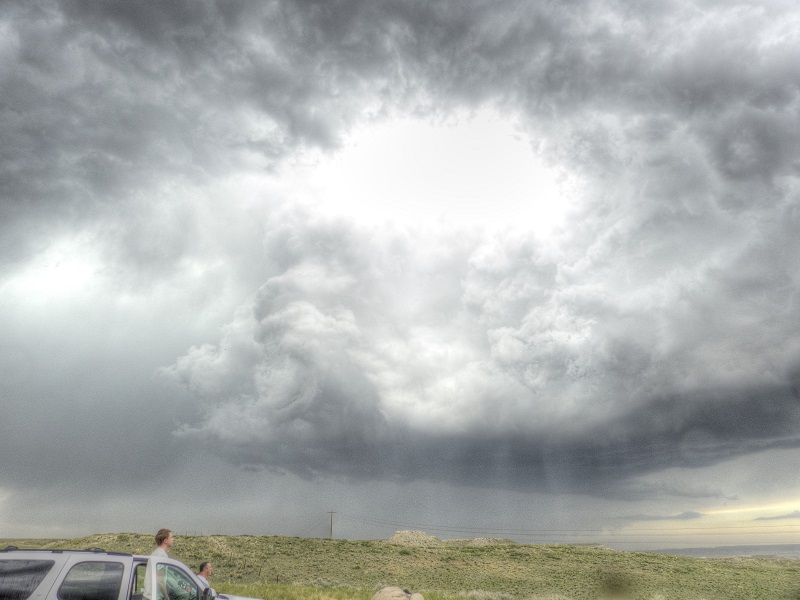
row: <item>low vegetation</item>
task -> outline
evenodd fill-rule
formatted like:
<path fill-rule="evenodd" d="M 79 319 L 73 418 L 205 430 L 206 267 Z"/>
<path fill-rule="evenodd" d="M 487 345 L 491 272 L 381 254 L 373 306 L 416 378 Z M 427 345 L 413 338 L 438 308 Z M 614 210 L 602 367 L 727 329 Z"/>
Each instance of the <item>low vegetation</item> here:
<path fill-rule="evenodd" d="M 396 585 L 423 593 L 426 600 L 576 600 L 623 598 L 653 600 L 800 600 L 800 561 L 774 558 L 703 559 L 641 552 L 623 552 L 592 546 L 516 544 L 510 541 L 483 542 L 465 541 L 412 545 L 391 540 L 360 541 L 312 539 L 272 536 L 191 536 L 178 534 L 171 555 L 195 569 L 203 559 L 214 563 L 212 582 L 219 592 L 278 600 L 368 600 L 379 587 Z M 58 549 L 99 547 L 109 551 L 149 554 L 154 546 L 152 534 L 119 533 L 60 540 L 0 540 L 2 547 L 10 544 L 22 548 L 47 548 Z"/>

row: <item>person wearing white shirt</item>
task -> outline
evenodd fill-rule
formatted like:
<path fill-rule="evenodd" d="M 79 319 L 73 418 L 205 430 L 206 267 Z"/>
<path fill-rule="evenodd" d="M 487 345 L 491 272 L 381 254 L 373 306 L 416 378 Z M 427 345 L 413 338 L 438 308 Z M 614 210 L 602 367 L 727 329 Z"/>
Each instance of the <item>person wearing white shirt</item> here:
<path fill-rule="evenodd" d="M 213 569 L 211 563 L 206 561 L 200 564 L 200 567 L 197 576 L 206 587 L 211 587 L 208 581 L 208 577 L 210 576 Z"/>
<path fill-rule="evenodd" d="M 151 557 L 168 557 L 168 552 L 174 544 L 174 536 L 171 530 L 167 529 L 160 529 L 156 534 L 155 539 L 157 546 L 155 550 L 151 553 Z M 153 570 L 150 565 L 152 561 L 148 561 L 144 581 L 143 597 L 147 600 L 152 600 L 151 595 L 153 584 Z M 167 597 L 165 586 L 163 581 L 159 581 L 158 584 L 162 589 L 162 593 L 165 598 Z"/>

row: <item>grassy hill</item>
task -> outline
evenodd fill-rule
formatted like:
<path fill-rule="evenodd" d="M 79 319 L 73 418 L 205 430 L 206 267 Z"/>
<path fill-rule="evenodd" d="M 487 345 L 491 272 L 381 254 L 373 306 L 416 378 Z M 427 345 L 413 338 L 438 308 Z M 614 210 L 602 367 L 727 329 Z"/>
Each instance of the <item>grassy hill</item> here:
<path fill-rule="evenodd" d="M 477 600 L 575 600 L 609 598 L 638 598 L 650 600 L 800 600 L 800 560 L 761 558 L 704 559 L 639 552 L 620 552 L 601 547 L 564 545 L 531 545 L 489 540 L 440 541 L 430 537 L 364 541 L 311 539 L 273 536 L 185 536 L 178 533 L 171 555 L 194 569 L 205 559 L 213 562 L 212 584 L 218 591 L 264 598 L 294 600 L 368 600 L 376 589 L 390 584 L 422 592 L 427 600 L 454 600 L 458 598 Z M 152 534 L 119 533 L 58 540 L 0 540 L 0 548 L 10 544 L 23 548 L 51 548 L 58 549 L 100 547 L 109 551 L 149 554 L 154 547 Z"/>

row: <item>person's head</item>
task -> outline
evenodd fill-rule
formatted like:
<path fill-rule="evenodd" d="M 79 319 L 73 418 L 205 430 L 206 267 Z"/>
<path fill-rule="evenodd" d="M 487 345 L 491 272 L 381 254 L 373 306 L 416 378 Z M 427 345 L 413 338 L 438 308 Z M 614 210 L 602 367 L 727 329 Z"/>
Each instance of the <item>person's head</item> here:
<path fill-rule="evenodd" d="M 160 547 L 171 548 L 174 542 L 174 536 L 171 530 L 167 529 L 160 529 L 157 533 L 155 537 L 156 545 Z"/>
<path fill-rule="evenodd" d="M 199 569 L 199 574 L 207 578 L 212 573 L 212 567 L 211 563 L 206 561 L 201 563 Z"/>

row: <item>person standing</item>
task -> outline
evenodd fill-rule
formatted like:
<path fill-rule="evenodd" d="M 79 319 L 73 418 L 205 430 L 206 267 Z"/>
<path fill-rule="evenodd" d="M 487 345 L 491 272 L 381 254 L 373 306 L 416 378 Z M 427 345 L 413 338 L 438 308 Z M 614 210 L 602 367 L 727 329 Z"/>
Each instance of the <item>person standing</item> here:
<path fill-rule="evenodd" d="M 201 563 L 197 575 L 199 579 L 203 582 L 206 587 L 211 587 L 208 581 L 208 577 L 211 575 L 213 568 L 211 563 L 206 561 Z"/>
<path fill-rule="evenodd" d="M 155 541 L 157 546 L 150 555 L 145 572 L 143 596 L 146 600 L 156 600 L 152 594 L 153 588 L 153 558 L 168 557 L 168 552 L 174 544 L 174 535 L 171 530 L 163 528 L 155 534 Z M 162 598 L 168 598 L 163 572 L 159 573 L 157 584 Z"/>

